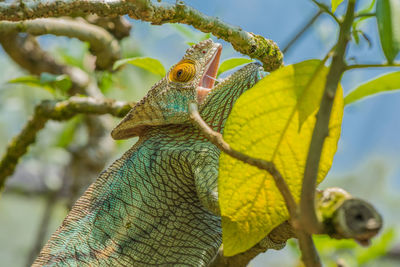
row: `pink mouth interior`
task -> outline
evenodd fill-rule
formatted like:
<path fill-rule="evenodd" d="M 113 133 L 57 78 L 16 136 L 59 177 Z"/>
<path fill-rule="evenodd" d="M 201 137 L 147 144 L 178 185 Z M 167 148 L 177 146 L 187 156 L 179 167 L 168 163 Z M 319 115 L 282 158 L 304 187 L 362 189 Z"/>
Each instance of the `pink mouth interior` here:
<path fill-rule="evenodd" d="M 208 68 L 204 74 L 201 80 L 197 89 L 197 100 L 199 104 L 201 104 L 212 89 L 214 85 L 218 69 L 220 57 L 222 49 L 222 46 L 219 46 L 216 53 L 214 55 L 210 60 L 210 62 Z"/>

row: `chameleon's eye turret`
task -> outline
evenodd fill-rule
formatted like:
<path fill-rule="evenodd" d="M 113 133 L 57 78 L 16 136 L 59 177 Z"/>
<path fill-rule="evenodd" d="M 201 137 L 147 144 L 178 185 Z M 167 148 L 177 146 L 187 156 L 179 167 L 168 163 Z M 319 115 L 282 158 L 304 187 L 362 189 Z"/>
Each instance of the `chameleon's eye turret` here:
<path fill-rule="evenodd" d="M 138 102 L 113 131 L 111 136 L 115 139 L 124 139 L 136 136 L 141 136 L 151 127 L 174 124 L 184 124 L 190 121 L 188 110 L 188 105 L 190 101 L 197 101 L 199 105 L 203 103 L 209 93 L 213 89 L 218 67 L 222 47 L 219 43 L 214 43 L 210 38 L 190 47 L 186 52 L 183 58 L 177 64 L 173 66 L 162 80 L 155 84 L 144 98 Z"/>
<path fill-rule="evenodd" d="M 183 60 L 176 64 L 174 68 L 169 72 L 169 80 L 173 82 L 180 82 L 182 83 L 191 81 L 194 78 L 196 71 L 195 63 L 191 60 Z"/>

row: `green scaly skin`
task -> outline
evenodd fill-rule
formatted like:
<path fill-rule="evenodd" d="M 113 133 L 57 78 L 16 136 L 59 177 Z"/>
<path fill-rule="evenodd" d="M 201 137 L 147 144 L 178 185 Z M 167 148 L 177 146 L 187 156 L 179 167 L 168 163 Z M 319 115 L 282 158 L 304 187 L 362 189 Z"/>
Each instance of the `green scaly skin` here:
<path fill-rule="evenodd" d="M 113 137 L 119 139 L 139 135 L 139 141 L 119 159 L 103 172 L 76 203 L 67 217 L 42 250 L 32 266 L 206 266 L 212 260 L 221 244 L 221 233 L 217 189 L 218 165 L 220 152 L 218 148 L 208 141 L 190 122 L 187 110 L 190 101 L 196 101 L 196 90 L 206 70 L 207 63 L 220 49 L 220 45 L 207 40 L 191 47 L 183 58 L 195 60 L 196 66 L 196 74 L 193 80 L 187 83 L 174 83 L 168 80 L 168 75 L 153 87 L 145 98 L 137 105 L 131 111 L 112 133 Z M 205 121 L 216 131 L 222 132 L 227 118 L 236 99 L 259 80 L 262 74 L 259 64 L 252 63 L 246 66 L 215 86 L 200 105 L 200 113 Z"/>

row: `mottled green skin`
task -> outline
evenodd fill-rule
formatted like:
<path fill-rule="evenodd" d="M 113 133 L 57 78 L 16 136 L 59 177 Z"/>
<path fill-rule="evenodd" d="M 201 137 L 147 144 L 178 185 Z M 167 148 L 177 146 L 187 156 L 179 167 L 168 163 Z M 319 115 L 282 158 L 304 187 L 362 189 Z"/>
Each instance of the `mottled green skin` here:
<path fill-rule="evenodd" d="M 43 249 L 33 266 L 207 266 L 215 255 L 221 243 L 221 233 L 217 191 L 218 163 L 220 151 L 187 121 L 182 123 L 147 127 L 136 144 L 105 171 L 77 202 L 68 216 Z M 216 130 L 222 132 L 227 117 L 235 101 L 241 93 L 250 88 L 259 80 L 261 74 L 259 64 L 249 64 L 215 87 L 200 108 L 200 113 L 205 121 Z"/>

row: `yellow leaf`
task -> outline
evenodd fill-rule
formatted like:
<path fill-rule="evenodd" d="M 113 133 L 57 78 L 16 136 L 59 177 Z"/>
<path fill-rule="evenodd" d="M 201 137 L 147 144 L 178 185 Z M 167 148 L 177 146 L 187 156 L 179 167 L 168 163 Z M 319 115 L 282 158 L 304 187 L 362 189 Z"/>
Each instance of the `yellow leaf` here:
<path fill-rule="evenodd" d="M 234 148 L 251 156 L 274 162 L 276 166 L 283 176 L 296 200 L 299 200 L 303 175 L 309 146 L 315 122 L 315 116 L 318 110 L 328 70 L 319 60 L 311 60 L 282 68 L 265 77 L 250 90 L 244 93 L 237 101 L 227 121 L 224 131 L 224 138 Z M 221 208 L 224 252 L 226 256 L 231 256 L 249 249 L 263 238 L 275 227 L 288 219 L 288 212 L 282 197 L 275 185 L 272 177 L 266 172 L 237 160 L 221 152 L 219 171 L 219 199 Z M 324 178 L 331 166 L 338 142 L 343 111 L 343 94 L 340 86 L 334 102 L 329 128 L 329 136 L 325 141 L 319 168 L 318 183 Z"/>
<path fill-rule="evenodd" d="M 331 7 L 332 12 L 335 12 L 337 8 L 344 0 L 333 0 L 331 1 L 332 9 Z"/>

